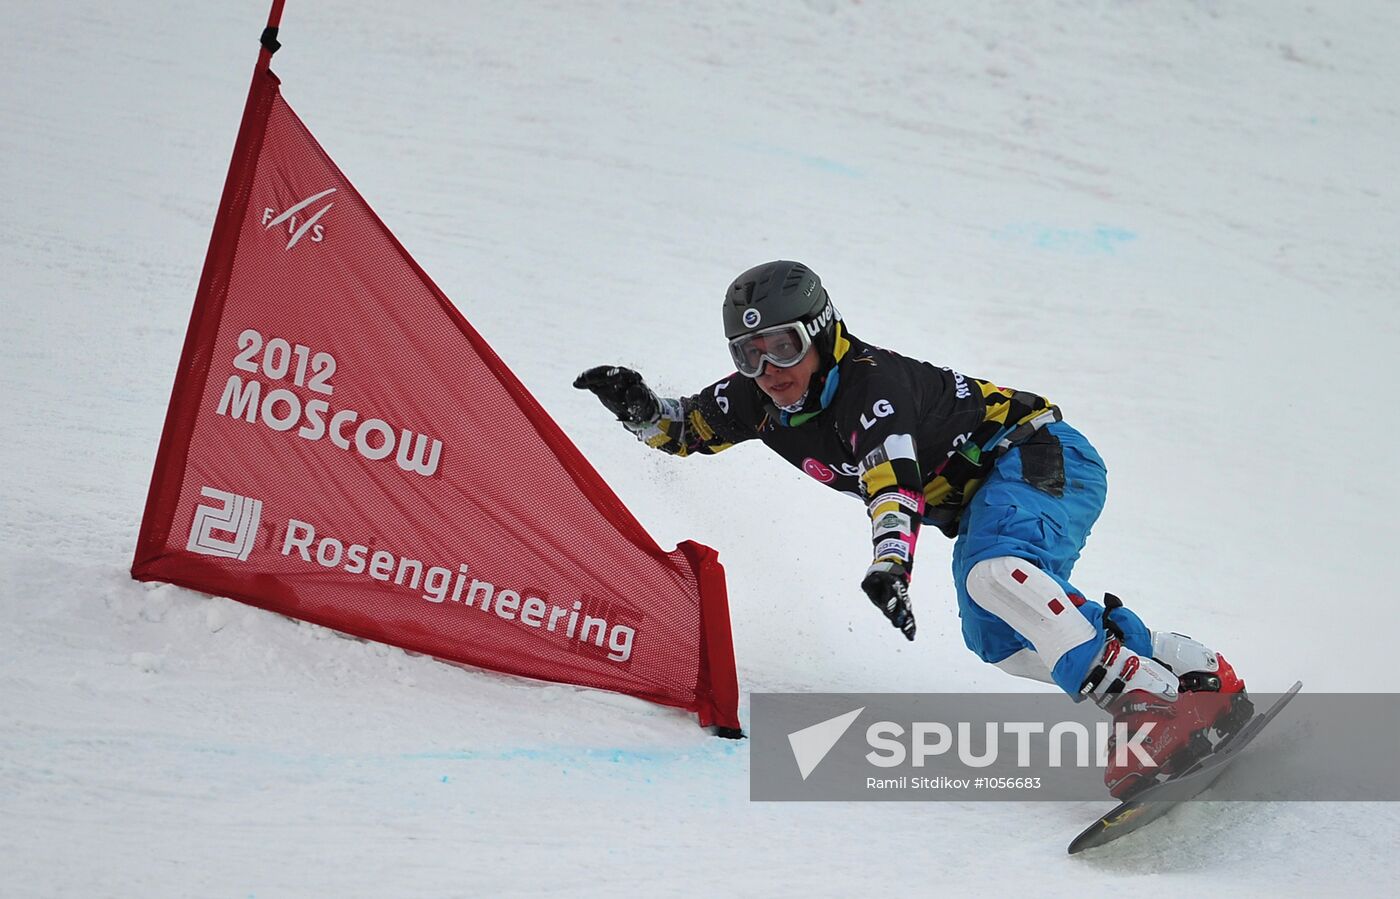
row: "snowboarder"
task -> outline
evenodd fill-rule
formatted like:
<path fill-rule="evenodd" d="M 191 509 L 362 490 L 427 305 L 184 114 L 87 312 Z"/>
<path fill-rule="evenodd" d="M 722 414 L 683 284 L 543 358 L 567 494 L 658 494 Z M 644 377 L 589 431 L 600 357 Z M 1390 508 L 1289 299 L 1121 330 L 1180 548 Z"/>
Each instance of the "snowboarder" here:
<path fill-rule="evenodd" d="M 1149 629 L 1111 594 L 1102 605 L 1088 600 L 1068 579 L 1106 498 L 1106 467 L 1095 449 L 1043 396 L 1003 387 L 865 343 L 850 333 L 815 272 L 795 261 L 776 261 L 754 267 L 735 278 L 723 300 L 723 324 L 737 371 L 688 398 L 659 398 L 636 371 L 603 365 L 580 374 L 573 386 L 592 391 L 647 446 L 675 455 L 712 454 L 756 438 L 815 479 L 864 503 L 872 525 L 872 561 L 860 584 L 866 596 L 907 639 L 914 640 L 917 626 L 908 590 L 920 528 L 931 525 L 954 540 L 952 563 L 965 643 L 982 658 L 1012 674 L 1051 682 L 1076 699 L 1090 698 L 1132 728 L 1154 724 L 1146 746 L 1158 768 L 1154 771 L 1133 754 L 1111 752 L 1106 784 L 1120 799 L 1201 755 L 1250 715 L 1242 681 L 1222 656 L 1187 636 Z"/>

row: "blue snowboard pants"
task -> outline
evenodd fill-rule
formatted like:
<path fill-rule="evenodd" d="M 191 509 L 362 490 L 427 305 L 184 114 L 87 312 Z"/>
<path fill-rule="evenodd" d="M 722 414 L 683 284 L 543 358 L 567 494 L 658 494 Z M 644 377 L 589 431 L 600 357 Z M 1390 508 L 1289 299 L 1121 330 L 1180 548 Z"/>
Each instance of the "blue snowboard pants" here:
<path fill-rule="evenodd" d="M 999 458 L 963 513 L 951 563 L 966 645 L 986 662 L 997 663 L 1024 649 L 1035 650 L 1029 640 L 996 616 L 977 605 L 967 591 L 967 574 L 980 561 L 1003 556 L 1017 557 L 1036 565 L 1061 585 L 1097 634 L 1063 655 L 1050 672 L 1058 687 L 1075 697 L 1104 645 L 1103 606 L 1089 601 L 1070 582 L 1071 571 L 1106 501 L 1108 472 L 1098 453 L 1085 437 L 1069 425 L 1059 421 L 1044 428 L 1035 441 L 1015 447 Z M 1112 612 L 1112 621 L 1124 630 L 1126 647 L 1142 655 L 1151 655 L 1151 634 L 1139 618 L 1123 607 Z M 1062 461 L 1062 489 L 1057 476 Z"/>

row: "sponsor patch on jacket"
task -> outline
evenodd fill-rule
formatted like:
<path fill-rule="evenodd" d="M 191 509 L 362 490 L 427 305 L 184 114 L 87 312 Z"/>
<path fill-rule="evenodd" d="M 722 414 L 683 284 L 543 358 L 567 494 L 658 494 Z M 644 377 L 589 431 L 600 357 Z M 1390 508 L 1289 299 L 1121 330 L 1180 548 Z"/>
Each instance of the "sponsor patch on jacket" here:
<path fill-rule="evenodd" d="M 869 501 L 869 508 L 872 518 L 877 517 L 887 511 L 889 506 L 903 507 L 918 515 L 921 511 L 921 504 L 922 496 L 915 496 L 903 490 L 882 492 Z"/>
<path fill-rule="evenodd" d="M 875 558 L 896 558 L 906 562 L 910 560 L 911 556 L 909 544 L 905 540 L 897 538 L 882 540 L 875 548 Z"/>
<path fill-rule="evenodd" d="M 908 515 L 898 512 L 891 511 L 880 515 L 873 523 L 873 529 L 876 535 L 887 532 L 895 532 L 908 535 L 911 531 L 911 521 Z"/>

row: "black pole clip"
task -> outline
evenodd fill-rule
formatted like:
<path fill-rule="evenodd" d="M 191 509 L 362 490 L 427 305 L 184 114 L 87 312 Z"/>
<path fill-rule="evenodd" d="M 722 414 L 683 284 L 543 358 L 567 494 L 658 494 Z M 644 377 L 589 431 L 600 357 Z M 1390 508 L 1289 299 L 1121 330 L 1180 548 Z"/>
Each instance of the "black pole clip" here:
<path fill-rule="evenodd" d="M 270 55 L 275 54 L 282 45 L 277 39 L 278 27 L 266 27 L 261 36 L 260 42 L 263 48 L 267 50 Z"/>

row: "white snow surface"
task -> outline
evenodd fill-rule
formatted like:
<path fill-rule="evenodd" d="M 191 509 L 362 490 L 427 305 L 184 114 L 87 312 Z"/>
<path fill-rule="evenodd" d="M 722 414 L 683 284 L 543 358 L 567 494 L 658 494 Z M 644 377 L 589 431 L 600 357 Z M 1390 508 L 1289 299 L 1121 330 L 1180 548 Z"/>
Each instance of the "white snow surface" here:
<path fill-rule="evenodd" d="M 1311 691 L 1397 691 L 1394 516 L 1400 211 L 1400 7 L 1388 0 L 1192 2 L 566 2 L 289 3 L 275 63 L 289 102 L 403 243 L 530 388 L 663 546 L 692 537 L 717 548 L 726 567 L 746 719 L 749 691 L 1011 691 L 1044 689 L 983 664 L 962 646 L 943 538 L 924 535 L 914 587 L 920 637 L 908 645 L 860 595 L 869 530 L 859 505 L 819 486 L 755 443 L 710 459 L 679 460 L 647 451 L 569 381 L 593 363 L 628 363 L 670 395 L 693 391 L 729 372 L 718 303 L 732 275 L 767 258 L 799 258 L 818 270 L 855 334 L 880 345 L 1052 397 L 1108 459 L 1112 496 L 1075 576 L 1085 591 L 1120 593 L 1153 626 L 1189 632 L 1222 649 L 1257 692 L 1304 680 Z M 886 892 L 1064 895 L 1396 895 L 1400 814 L 1394 804 L 1195 804 L 1106 850 L 1069 858 L 1066 841 L 1109 803 L 750 803 L 747 744 L 708 737 L 688 716 L 621 696 L 468 671 L 171 586 L 140 586 L 127 575 L 174 371 L 265 16 L 264 3 L 74 2 L 11 4 L 0 68 L 0 293 L 4 314 L 0 521 L 0 893 L 7 896 L 834 895 Z"/>

